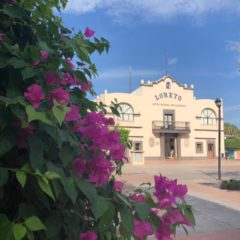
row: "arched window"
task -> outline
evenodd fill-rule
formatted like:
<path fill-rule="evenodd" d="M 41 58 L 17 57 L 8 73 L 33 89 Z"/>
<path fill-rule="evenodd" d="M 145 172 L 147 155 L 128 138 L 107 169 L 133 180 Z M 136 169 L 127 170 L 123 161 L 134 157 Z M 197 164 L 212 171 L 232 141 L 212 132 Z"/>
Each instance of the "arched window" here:
<path fill-rule="evenodd" d="M 134 112 L 132 106 L 126 103 L 120 103 L 118 107 L 118 110 L 120 114 L 120 119 L 126 121 L 133 121 L 134 119 L 134 115 L 133 117 Z"/>
<path fill-rule="evenodd" d="M 215 112 L 211 109 L 209 108 L 205 108 L 201 113 L 201 123 L 205 125 L 212 125 L 216 124 L 216 116 Z"/>
<path fill-rule="evenodd" d="M 170 82 L 167 82 L 166 84 L 166 88 L 169 89 L 171 88 L 171 86 Z"/>

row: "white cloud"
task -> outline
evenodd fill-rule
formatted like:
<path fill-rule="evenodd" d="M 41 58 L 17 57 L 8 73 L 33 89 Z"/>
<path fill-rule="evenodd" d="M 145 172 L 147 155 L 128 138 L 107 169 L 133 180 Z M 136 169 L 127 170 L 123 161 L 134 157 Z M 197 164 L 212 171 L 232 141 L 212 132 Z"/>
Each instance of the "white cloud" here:
<path fill-rule="evenodd" d="M 131 69 L 125 68 L 114 68 L 116 69 L 112 69 L 101 71 L 100 71 L 97 78 L 106 79 L 114 79 L 118 78 L 127 79 L 129 78 L 130 70 Z M 152 78 L 161 76 L 163 73 L 160 71 L 159 71 L 152 69 L 136 69 L 132 68 L 131 73 L 132 77 L 143 78 Z"/>
<path fill-rule="evenodd" d="M 169 65 L 174 65 L 178 63 L 178 58 L 176 57 L 169 57 L 171 58 L 167 58 L 169 59 L 167 60 Z"/>
<path fill-rule="evenodd" d="M 103 9 L 107 14 L 113 16 L 117 20 L 121 20 L 125 16 L 137 16 L 141 19 L 147 20 L 166 19 L 174 17 L 179 15 L 198 16 L 211 12 L 218 12 L 222 10 L 227 11 L 225 10 L 238 11 L 240 8 L 240 0 L 146 0 L 91 0 L 69 0 L 66 10 L 68 12 L 82 13 L 86 13 L 95 11 L 99 9 Z"/>
<path fill-rule="evenodd" d="M 240 52 L 240 42 L 238 41 L 227 41 L 227 48 L 232 51 Z"/>
<path fill-rule="evenodd" d="M 238 105 L 231 106 L 225 107 L 224 106 L 224 111 L 239 111 L 240 109 L 240 104 Z"/>

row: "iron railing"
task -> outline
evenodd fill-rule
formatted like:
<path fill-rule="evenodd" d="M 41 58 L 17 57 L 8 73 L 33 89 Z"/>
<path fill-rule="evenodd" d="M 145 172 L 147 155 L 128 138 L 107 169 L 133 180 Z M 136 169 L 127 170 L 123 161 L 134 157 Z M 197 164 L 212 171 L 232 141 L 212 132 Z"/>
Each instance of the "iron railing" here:
<path fill-rule="evenodd" d="M 152 124 L 152 128 L 154 132 L 170 132 L 174 131 L 181 132 L 190 132 L 190 122 L 172 121 L 153 121 Z"/>

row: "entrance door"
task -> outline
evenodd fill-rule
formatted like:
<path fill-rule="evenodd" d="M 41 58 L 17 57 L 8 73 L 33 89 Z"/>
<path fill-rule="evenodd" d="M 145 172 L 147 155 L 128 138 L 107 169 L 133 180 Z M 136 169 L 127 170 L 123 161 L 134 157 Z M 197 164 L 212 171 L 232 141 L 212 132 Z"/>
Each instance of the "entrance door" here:
<path fill-rule="evenodd" d="M 169 134 L 170 135 L 165 135 L 165 158 L 168 159 L 176 159 L 176 150 L 177 152 L 176 143 L 176 136 Z"/>
<path fill-rule="evenodd" d="M 214 159 L 214 144 L 212 143 L 208 143 L 208 159 Z"/>
<path fill-rule="evenodd" d="M 165 114 L 164 117 L 164 124 L 165 128 L 168 128 L 169 129 L 173 127 L 173 114 Z"/>

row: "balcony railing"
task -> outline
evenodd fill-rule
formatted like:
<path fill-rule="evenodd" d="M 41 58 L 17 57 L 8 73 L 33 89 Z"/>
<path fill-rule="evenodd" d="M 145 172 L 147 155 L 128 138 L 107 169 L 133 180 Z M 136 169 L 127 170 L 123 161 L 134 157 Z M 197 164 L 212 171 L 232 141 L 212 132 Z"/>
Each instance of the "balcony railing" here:
<path fill-rule="evenodd" d="M 164 121 L 154 121 L 153 120 L 152 125 L 153 132 L 164 133 L 182 133 L 180 132 L 185 133 L 190 132 L 190 123 L 188 122 L 174 121 L 176 122 L 170 121 L 172 122 Z"/>

